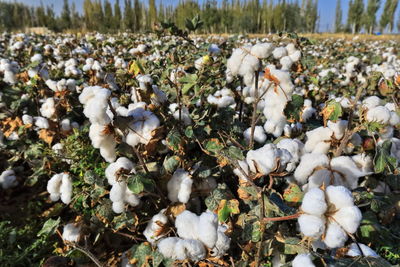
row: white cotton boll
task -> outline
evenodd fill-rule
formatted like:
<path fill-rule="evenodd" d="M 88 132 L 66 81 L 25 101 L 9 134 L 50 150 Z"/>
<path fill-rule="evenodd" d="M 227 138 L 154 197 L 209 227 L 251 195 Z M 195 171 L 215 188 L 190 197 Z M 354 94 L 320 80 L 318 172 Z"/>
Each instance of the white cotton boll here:
<path fill-rule="evenodd" d="M 183 203 L 187 203 L 189 201 L 192 189 L 193 179 L 189 178 L 191 177 L 186 177 L 181 181 L 180 186 L 179 192 L 178 194 L 178 198 L 179 202 Z"/>
<path fill-rule="evenodd" d="M 400 117 L 396 112 L 392 111 L 391 110 L 391 115 L 390 119 L 389 124 L 393 126 L 396 126 L 400 124 Z"/>
<path fill-rule="evenodd" d="M 303 190 L 306 191 L 311 189 L 312 188 L 320 188 L 324 183 L 325 187 L 326 185 L 335 184 L 342 184 L 341 179 L 339 182 L 338 180 L 330 170 L 326 169 L 321 169 L 313 172 L 313 174 L 308 178 L 308 182 L 307 184 L 303 186 Z M 333 179 L 331 178 L 334 177 Z"/>
<path fill-rule="evenodd" d="M 55 103 L 54 98 L 47 98 L 43 104 L 41 106 L 40 111 L 41 115 L 47 118 L 52 118 L 56 111 L 55 107 Z"/>
<path fill-rule="evenodd" d="M 35 55 L 30 58 L 32 59 L 30 59 L 32 63 L 35 62 L 40 62 L 38 63 L 42 62 L 43 58 L 41 54 L 35 54 Z"/>
<path fill-rule="evenodd" d="M 247 54 L 242 61 L 242 63 L 240 66 L 239 71 L 239 75 L 243 76 L 248 75 L 254 76 L 254 73 L 258 70 L 260 69 L 260 60 L 256 57 L 252 55 L 248 54 Z M 246 83 L 246 82 L 244 83 L 248 86 L 250 86 L 253 84 Z"/>
<path fill-rule="evenodd" d="M 130 206 L 134 207 L 139 205 L 140 204 L 140 200 L 139 196 L 135 194 L 127 188 L 126 189 L 124 199 L 124 201 L 130 205 Z"/>
<path fill-rule="evenodd" d="M 177 232 L 179 236 L 180 237 L 186 239 L 199 239 L 198 233 L 199 223 L 199 217 L 195 214 L 187 210 L 185 210 L 176 217 L 175 224 L 176 229 L 177 227 Z"/>
<path fill-rule="evenodd" d="M 72 129 L 71 126 L 70 121 L 69 119 L 65 119 L 60 122 L 61 130 L 65 132 L 67 132 L 71 130 Z"/>
<path fill-rule="evenodd" d="M 274 58 L 277 59 L 279 59 L 285 56 L 287 56 L 288 52 L 285 47 L 278 47 L 274 49 L 272 53 Z"/>
<path fill-rule="evenodd" d="M 187 257 L 193 261 L 198 261 L 204 259 L 206 256 L 206 251 L 203 244 L 197 240 L 184 240 L 185 242 L 184 244 L 187 255 Z"/>
<path fill-rule="evenodd" d="M 287 150 L 291 155 L 291 159 L 289 163 L 287 165 L 286 170 L 289 172 L 293 171 L 296 167 L 298 162 L 300 161 L 300 157 L 304 154 L 304 144 L 300 141 L 298 139 L 294 139 L 284 138 L 277 144 L 277 148 Z"/>
<path fill-rule="evenodd" d="M 305 236 L 310 237 L 316 239 L 320 238 L 321 236 L 325 231 L 325 220 L 320 217 L 314 215 L 302 214 L 298 219 L 299 227 L 300 225 L 300 230 Z"/>
<path fill-rule="evenodd" d="M 360 223 L 362 218 L 362 214 L 358 207 L 354 206 L 349 206 L 351 207 L 344 207 L 340 209 L 332 216 L 335 220 L 343 229 L 349 233 L 355 233 Z"/>
<path fill-rule="evenodd" d="M 58 201 L 60 198 L 61 193 L 60 192 L 60 187 L 62 182 L 62 178 L 63 178 L 62 174 L 56 174 L 52 176 L 52 178 L 48 181 L 47 186 L 47 191 L 48 191 L 50 195 L 50 199 L 53 201 Z"/>
<path fill-rule="evenodd" d="M 390 120 L 391 116 L 391 113 L 386 107 L 382 106 L 378 106 L 368 110 L 366 116 L 367 121 L 372 122 L 378 122 L 383 124 L 387 124 Z"/>
<path fill-rule="evenodd" d="M 63 174 L 62 175 L 62 180 L 60 188 L 61 198 L 62 202 L 68 205 L 71 201 L 72 193 L 72 183 L 69 175 L 65 173 Z"/>
<path fill-rule="evenodd" d="M 120 202 L 124 200 L 126 188 L 127 187 L 125 182 L 118 182 L 114 183 L 110 191 L 110 200 L 113 202 Z"/>
<path fill-rule="evenodd" d="M 198 231 L 198 237 L 201 242 L 206 246 L 209 248 L 213 248 L 217 240 L 218 219 L 217 215 L 210 211 L 207 211 L 202 213 L 199 218 Z"/>
<path fill-rule="evenodd" d="M 180 238 L 174 237 L 169 237 L 162 239 L 157 245 L 158 250 L 164 257 L 169 258 L 174 258 L 176 251 L 175 249 L 177 242 L 181 240 Z"/>
<path fill-rule="evenodd" d="M 212 249 L 211 254 L 213 257 L 222 257 L 226 252 L 229 249 L 230 245 L 231 239 L 227 236 L 225 234 L 222 230 L 218 230 L 217 233 L 217 240 L 215 245 Z"/>
<path fill-rule="evenodd" d="M 275 145 L 271 144 L 267 144 L 262 147 L 256 150 L 251 150 L 247 153 L 246 157 L 246 161 L 248 165 L 251 172 L 256 173 L 261 173 L 264 175 L 266 175 L 273 171 L 277 168 L 277 162 L 278 162 L 277 158 L 279 153 Z"/>
<path fill-rule="evenodd" d="M 181 121 L 183 121 L 186 126 L 189 125 L 191 125 L 192 121 L 190 117 L 189 111 L 187 107 L 183 106 L 181 109 Z M 169 109 L 173 116 L 176 120 L 179 120 L 179 107 L 177 103 L 172 103 L 171 105 L 170 103 Z"/>
<path fill-rule="evenodd" d="M 354 202 L 353 197 L 350 191 L 346 187 L 342 186 L 328 186 L 326 189 L 325 194 L 326 192 L 327 201 L 331 204 L 335 205 L 336 209 L 341 209 L 341 208 L 354 206 Z"/>
<path fill-rule="evenodd" d="M 333 134 L 333 132 L 330 128 L 321 126 L 313 130 L 309 131 L 306 133 L 307 137 L 307 142 L 305 143 L 305 147 L 304 147 L 306 152 L 315 153 L 319 153 L 326 154 L 328 151 L 330 147 L 330 143 L 325 141 L 330 141 Z"/>
<path fill-rule="evenodd" d="M 22 117 L 22 120 L 24 125 L 33 124 L 34 121 L 32 116 L 24 114 Z"/>
<path fill-rule="evenodd" d="M 362 172 L 367 173 L 372 172 L 373 163 L 372 161 L 372 157 L 364 153 L 360 154 L 357 154 L 351 157 L 354 162 L 357 166 Z"/>
<path fill-rule="evenodd" d="M 72 242 L 78 242 L 80 237 L 80 230 L 81 230 L 80 226 L 76 226 L 74 223 L 70 223 L 66 225 L 65 225 L 63 229 L 63 231 L 62 238 L 67 241 Z"/>
<path fill-rule="evenodd" d="M 281 70 L 290 70 L 290 69 L 292 66 L 294 62 L 292 61 L 291 57 L 287 56 L 285 56 L 280 59 L 280 63 L 282 66 Z"/>
<path fill-rule="evenodd" d="M 343 230 L 337 223 L 333 222 L 332 222 L 328 224 L 324 239 L 324 243 L 330 248 L 338 248 L 343 246 L 347 240 L 347 234 Z"/>
<path fill-rule="evenodd" d="M 236 105 L 233 92 L 229 89 L 225 88 L 224 89 L 216 91 L 214 94 L 215 95 L 208 95 L 207 100 L 210 104 L 212 104 L 216 105 L 220 108 L 228 107 L 229 106 L 233 109 Z"/>
<path fill-rule="evenodd" d="M 254 133 L 254 140 L 259 143 L 263 143 L 265 142 L 267 137 L 264 130 L 262 126 L 255 126 Z M 250 140 L 251 134 L 251 127 L 247 129 L 246 129 L 244 133 L 243 134 L 247 142 L 251 141 Z"/>
<path fill-rule="evenodd" d="M 352 243 L 351 245 L 350 243 L 349 249 L 347 253 L 347 256 L 356 257 L 364 255 L 366 257 L 374 257 L 376 258 L 380 256 L 373 250 L 369 247 L 365 245 L 360 243 L 356 244 L 357 243 Z M 360 250 L 361 247 L 361 252 Z M 361 253 L 362 250 L 362 254 Z"/>
<path fill-rule="evenodd" d="M 125 203 L 122 201 L 118 201 L 120 202 L 113 202 L 112 205 L 112 209 L 115 213 L 119 214 L 124 212 L 125 210 Z"/>
<path fill-rule="evenodd" d="M 53 80 L 49 79 L 44 83 L 53 91 L 56 92 L 57 90 L 57 82 Z"/>
<path fill-rule="evenodd" d="M 175 202 L 187 203 L 190 197 L 191 191 L 191 187 L 193 183 L 193 181 L 190 176 L 188 172 L 187 172 L 182 169 L 177 169 L 174 173 L 170 180 L 169 180 L 167 185 L 168 193 L 168 197 L 170 201 Z"/>
<path fill-rule="evenodd" d="M 257 57 L 258 58 L 266 58 L 271 55 L 271 54 L 274 49 L 274 45 L 271 43 L 257 43 L 259 44 L 255 44 L 251 49 L 250 53 Z"/>
<path fill-rule="evenodd" d="M 238 48 L 234 50 L 231 56 L 227 61 L 227 70 L 228 68 L 233 76 L 234 76 L 238 75 L 240 67 L 242 63 L 243 59 L 247 54 L 248 53 L 244 50 L 245 49 L 248 49 L 248 47 L 246 47 L 243 49 L 242 48 Z"/>
<path fill-rule="evenodd" d="M 339 120 L 336 122 L 328 121 L 327 124 L 328 128 L 332 130 L 334 134 L 335 139 L 339 140 L 343 138 L 344 134 L 348 124 L 348 121 L 346 120 Z"/>
<path fill-rule="evenodd" d="M 375 96 L 371 96 L 364 99 L 362 103 L 365 108 L 370 109 L 374 108 L 375 107 L 380 106 L 382 101 L 379 97 Z"/>
<path fill-rule="evenodd" d="M 294 62 L 296 62 L 300 60 L 301 56 L 301 51 L 297 50 L 294 52 L 289 54 L 290 59 Z"/>
<path fill-rule="evenodd" d="M 163 236 L 160 231 L 162 231 L 163 226 L 167 224 L 168 220 L 167 216 L 164 215 L 163 210 L 162 211 L 152 217 L 152 218 L 148 223 L 145 230 L 144 229 L 143 235 L 146 237 L 147 241 L 153 244 Z"/>
<path fill-rule="evenodd" d="M 316 109 L 313 108 L 311 100 L 307 99 L 304 102 L 303 111 L 302 109 L 301 118 L 303 122 L 305 122 L 309 119 L 316 113 Z"/>
<path fill-rule="evenodd" d="M 330 164 L 332 169 L 337 172 L 343 177 L 345 181 L 347 186 L 351 189 L 357 188 L 358 184 L 358 178 L 366 175 L 366 173 L 364 173 L 360 170 L 358 168 L 354 161 L 350 157 L 346 156 L 342 156 L 340 157 L 336 157 L 331 160 Z"/>
<path fill-rule="evenodd" d="M 302 201 L 301 210 L 306 213 L 313 215 L 319 216 L 325 213 L 327 209 L 327 205 L 325 199 L 325 195 L 324 191 L 318 188 L 312 188 L 305 194 L 303 199 Z"/>
<path fill-rule="evenodd" d="M 328 157 L 324 154 L 317 154 L 310 153 L 303 155 L 301 158 L 300 163 L 296 169 L 294 175 L 295 180 L 302 184 L 306 183 L 308 178 L 313 172 L 315 168 L 320 167 L 325 167 L 329 166 L 329 161 Z"/>
<path fill-rule="evenodd" d="M 0 183 L 3 189 L 7 189 L 12 188 L 17 186 L 18 184 L 17 178 L 16 178 L 14 170 L 5 170 L 7 171 L 3 171 L 0 176 Z"/>
<path fill-rule="evenodd" d="M 315 267 L 315 266 L 312 261 L 309 254 L 298 254 L 292 262 L 292 267 Z"/>
<path fill-rule="evenodd" d="M 17 83 L 17 78 L 15 74 L 13 72 L 9 71 L 5 71 L 4 74 L 3 81 L 10 84 L 14 84 Z"/>
<path fill-rule="evenodd" d="M 218 46 L 219 45 L 214 44 L 210 44 L 209 48 L 208 49 L 209 53 L 214 54 L 212 55 L 217 55 L 219 54 L 221 50 Z"/>

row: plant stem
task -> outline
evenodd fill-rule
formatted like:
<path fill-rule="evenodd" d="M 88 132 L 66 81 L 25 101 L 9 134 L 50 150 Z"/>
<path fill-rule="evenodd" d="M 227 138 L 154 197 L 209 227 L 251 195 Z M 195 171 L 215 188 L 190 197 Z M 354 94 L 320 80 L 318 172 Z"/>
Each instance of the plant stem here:
<path fill-rule="evenodd" d="M 257 107 L 260 99 L 258 93 L 258 79 L 259 75 L 257 70 L 255 73 L 255 99 L 253 103 L 253 109 L 251 127 L 251 132 L 249 146 L 250 149 L 253 149 L 254 145 L 254 134 L 257 118 Z"/>
<path fill-rule="evenodd" d="M 280 221 L 291 220 L 299 218 L 301 214 L 299 211 L 298 213 L 291 215 L 279 217 L 275 217 L 265 218 L 263 220 L 264 224 L 265 222 Z"/>

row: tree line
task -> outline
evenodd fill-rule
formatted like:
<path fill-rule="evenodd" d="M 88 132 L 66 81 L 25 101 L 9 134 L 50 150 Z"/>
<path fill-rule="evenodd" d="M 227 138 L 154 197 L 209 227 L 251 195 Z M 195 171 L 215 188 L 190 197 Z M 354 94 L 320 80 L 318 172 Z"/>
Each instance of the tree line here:
<path fill-rule="evenodd" d="M 297 0 L 289 1 L 281 0 L 277 1 L 271 0 L 206 0 L 201 4 L 193 0 L 181 0 L 175 5 L 165 5 L 161 2 L 156 6 L 155 0 L 148 0 L 144 2 L 137 0 L 116 0 L 113 4 L 108 0 L 83 0 L 82 12 L 78 12 L 74 2 L 70 3 L 69 0 L 63 0 L 63 6 L 60 15 L 55 14 L 53 6 L 42 5 L 33 7 L 17 2 L 0 2 L 0 30 L 5 31 L 23 30 L 27 27 L 46 27 L 55 32 L 70 30 L 83 31 L 116 32 L 120 31 L 143 32 L 152 30 L 158 22 L 168 21 L 173 22 L 179 27 L 185 27 L 185 18 L 191 18 L 198 14 L 204 23 L 200 33 L 271 33 L 283 31 L 308 32 L 315 32 L 318 28 L 319 21 L 318 6 L 318 0 Z M 342 12 L 341 1 L 337 1 L 335 23 L 335 32 L 348 32 L 357 33 L 363 30 L 372 33 L 376 28 L 392 32 L 394 28 L 394 17 L 398 4 L 398 0 L 386 0 L 382 16 L 378 22 L 376 14 L 381 4 L 381 0 L 369 0 L 364 8 L 364 0 L 350 0 L 349 4 L 347 24 L 342 22 Z M 396 27 L 400 28 L 400 22 Z"/>

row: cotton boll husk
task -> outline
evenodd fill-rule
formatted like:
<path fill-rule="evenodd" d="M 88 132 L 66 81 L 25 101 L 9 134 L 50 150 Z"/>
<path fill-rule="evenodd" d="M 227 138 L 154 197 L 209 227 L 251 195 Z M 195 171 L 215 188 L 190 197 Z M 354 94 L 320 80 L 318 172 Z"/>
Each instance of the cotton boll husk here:
<path fill-rule="evenodd" d="M 62 238 L 67 241 L 72 242 L 78 242 L 78 241 L 80 237 L 80 232 L 81 228 L 72 223 L 68 223 L 70 224 L 65 225 L 63 229 L 63 231 Z"/>
<path fill-rule="evenodd" d="M 5 170 L 7 171 L 3 171 L 0 176 L 0 183 L 3 189 L 8 189 L 14 187 L 18 185 L 18 182 L 16 178 L 14 170 Z"/>
<path fill-rule="evenodd" d="M 342 247 L 345 243 L 347 240 L 347 234 L 343 230 L 337 223 L 333 222 L 329 223 L 328 224 L 324 239 L 324 243 L 330 248 L 335 248 Z"/>
<path fill-rule="evenodd" d="M 254 133 L 254 141 L 258 142 L 259 143 L 263 143 L 265 142 L 267 137 L 262 126 L 255 126 Z M 251 127 L 247 129 L 246 129 L 244 133 L 243 134 L 247 142 L 251 141 L 250 140 L 251 134 Z"/>
<path fill-rule="evenodd" d="M 329 128 L 333 131 L 334 135 L 334 137 L 338 140 L 342 139 L 343 137 L 348 124 L 348 121 L 346 120 L 339 120 L 336 122 L 328 121 L 327 124 L 328 128 Z"/>
<path fill-rule="evenodd" d="M 118 201 L 120 202 L 113 202 L 112 205 L 112 209 L 115 213 L 119 214 L 125 211 L 125 203 L 122 201 Z"/>
<path fill-rule="evenodd" d="M 272 53 L 274 58 L 277 59 L 279 59 L 285 56 L 287 56 L 288 52 L 285 47 L 278 47 L 274 49 Z"/>
<path fill-rule="evenodd" d="M 62 181 L 62 174 L 56 174 L 52 176 L 52 178 L 48 181 L 47 186 L 47 191 L 48 191 L 50 195 L 50 199 L 53 201 L 58 201 L 60 198 L 61 192 L 60 194 L 60 189 Z"/>
<path fill-rule="evenodd" d="M 158 242 L 157 246 L 158 250 L 164 257 L 169 258 L 175 258 L 176 251 L 175 249 L 177 242 L 181 240 L 180 238 L 174 237 L 168 237 L 163 239 Z"/>
<path fill-rule="evenodd" d="M 325 220 L 320 217 L 314 215 L 302 214 L 298 219 L 299 227 L 300 225 L 300 230 L 305 236 L 310 237 L 316 239 L 320 238 L 321 236 L 325 231 Z"/>
<path fill-rule="evenodd" d="M 358 185 L 358 178 L 366 175 L 366 173 L 364 173 L 360 170 L 358 168 L 354 161 L 350 157 L 346 156 L 340 156 L 342 157 L 337 157 L 332 159 L 330 163 L 332 169 L 335 171 L 340 173 L 344 179 L 346 184 L 350 189 L 355 189 Z"/>
<path fill-rule="evenodd" d="M 328 186 L 325 191 L 328 203 L 335 205 L 336 209 L 340 209 L 346 207 L 350 207 L 354 206 L 354 202 L 353 197 L 351 193 L 346 187 L 342 186 Z"/>
<path fill-rule="evenodd" d="M 296 169 L 294 174 L 294 178 L 300 183 L 302 184 L 306 183 L 309 176 L 311 175 L 315 168 L 320 167 L 325 167 L 329 166 L 329 161 L 328 157 L 324 154 L 317 154 L 310 153 L 303 155 L 301 158 L 300 163 Z"/>
<path fill-rule="evenodd" d="M 125 182 L 117 182 L 115 183 L 114 183 L 110 191 L 110 200 L 113 202 L 117 202 L 124 201 L 125 194 L 126 188 L 127 186 Z"/>
<path fill-rule="evenodd" d="M 193 261 L 198 261 L 204 259 L 206 256 L 206 251 L 203 244 L 197 240 L 185 240 L 185 248 L 187 255 L 187 257 L 191 259 Z"/>
<path fill-rule="evenodd" d="M 315 266 L 312 261 L 309 254 L 298 254 L 294 259 L 292 262 L 292 267 L 315 267 Z"/>
<path fill-rule="evenodd" d="M 187 210 L 185 210 L 176 217 L 175 224 L 176 229 L 177 227 L 177 232 L 179 236 L 180 237 L 186 239 L 199 239 L 198 232 L 199 221 L 199 217 L 195 214 Z"/>
<path fill-rule="evenodd" d="M 63 174 L 62 175 L 62 180 L 60 188 L 61 198 L 62 202 L 66 204 L 68 204 L 71 202 L 72 192 L 72 182 L 69 175 L 65 173 Z"/>
<path fill-rule="evenodd" d="M 362 216 L 361 212 L 358 207 L 354 206 L 350 206 L 348 207 L 344 207 L 340 209 L 332 216 L 335 220 L 343 229 L 349 233 L 355 233 L 359 225 L 362 218 Z"/>
<path fill-rule="evenodd" d="M 305 194 L 303 199 L 302 201 L 301 210 L 306 213 L 313 215 L 320 216 L 325 213 L 327 209 L 327 205 L 325 199 L 325 192 L 318 188 L 312 188 Z"/>
<path fill-rule="evenodd" d="M 378 106 L 368 110 L 366 116 L 367 121 L 372 122 L 378 122 L 383 124 L 387 124 L 390 120 L 391 116 L 391 113 L 386 107 L 382 106 Z"/>
<path fill-rule="evenodd" d="M 217 240 L 218 219 L 217 215 L 212 212 L 208 211 L 202 213 L 199 218 L 198 231 L 198 237 L 201 242 L 206 246 L 209 248 L 213 248 Z"/>
<path fill-rule="evenodd" d="M 380 256 L 373 250 L 369 247 L 365 245 L 360 243 L 356 244 L 357 243 L 353 243 L 351 244 L 350 244 L 348 252 L 347 251 L 347 256 L 356 257 L 363 255 L 367 257 L 374 257 L 376 258 Z M 361 252 L 360 250 L 361 247 Z M 362 250 L 362 254 L 361 253 Z"/>

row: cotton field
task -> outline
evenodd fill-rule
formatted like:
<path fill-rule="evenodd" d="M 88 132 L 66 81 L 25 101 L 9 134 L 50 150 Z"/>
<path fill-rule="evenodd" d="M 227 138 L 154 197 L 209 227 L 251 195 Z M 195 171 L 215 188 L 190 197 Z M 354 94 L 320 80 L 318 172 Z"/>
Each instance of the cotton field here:
<path fill-rule="evenodd" d="M 0 241 L 0 265 L 5 266 L 160 266 L 295 266 L 390 266 L 400 263 L 400 106 L 400 44 L 389 39 L 347 38 L 308 39 L 292 34 L 264 36 L 188 36 L 160 30 L 155 34 L 140 35 L 64 34 L 35 35 L 3 33 L 0 37 Z"/>

